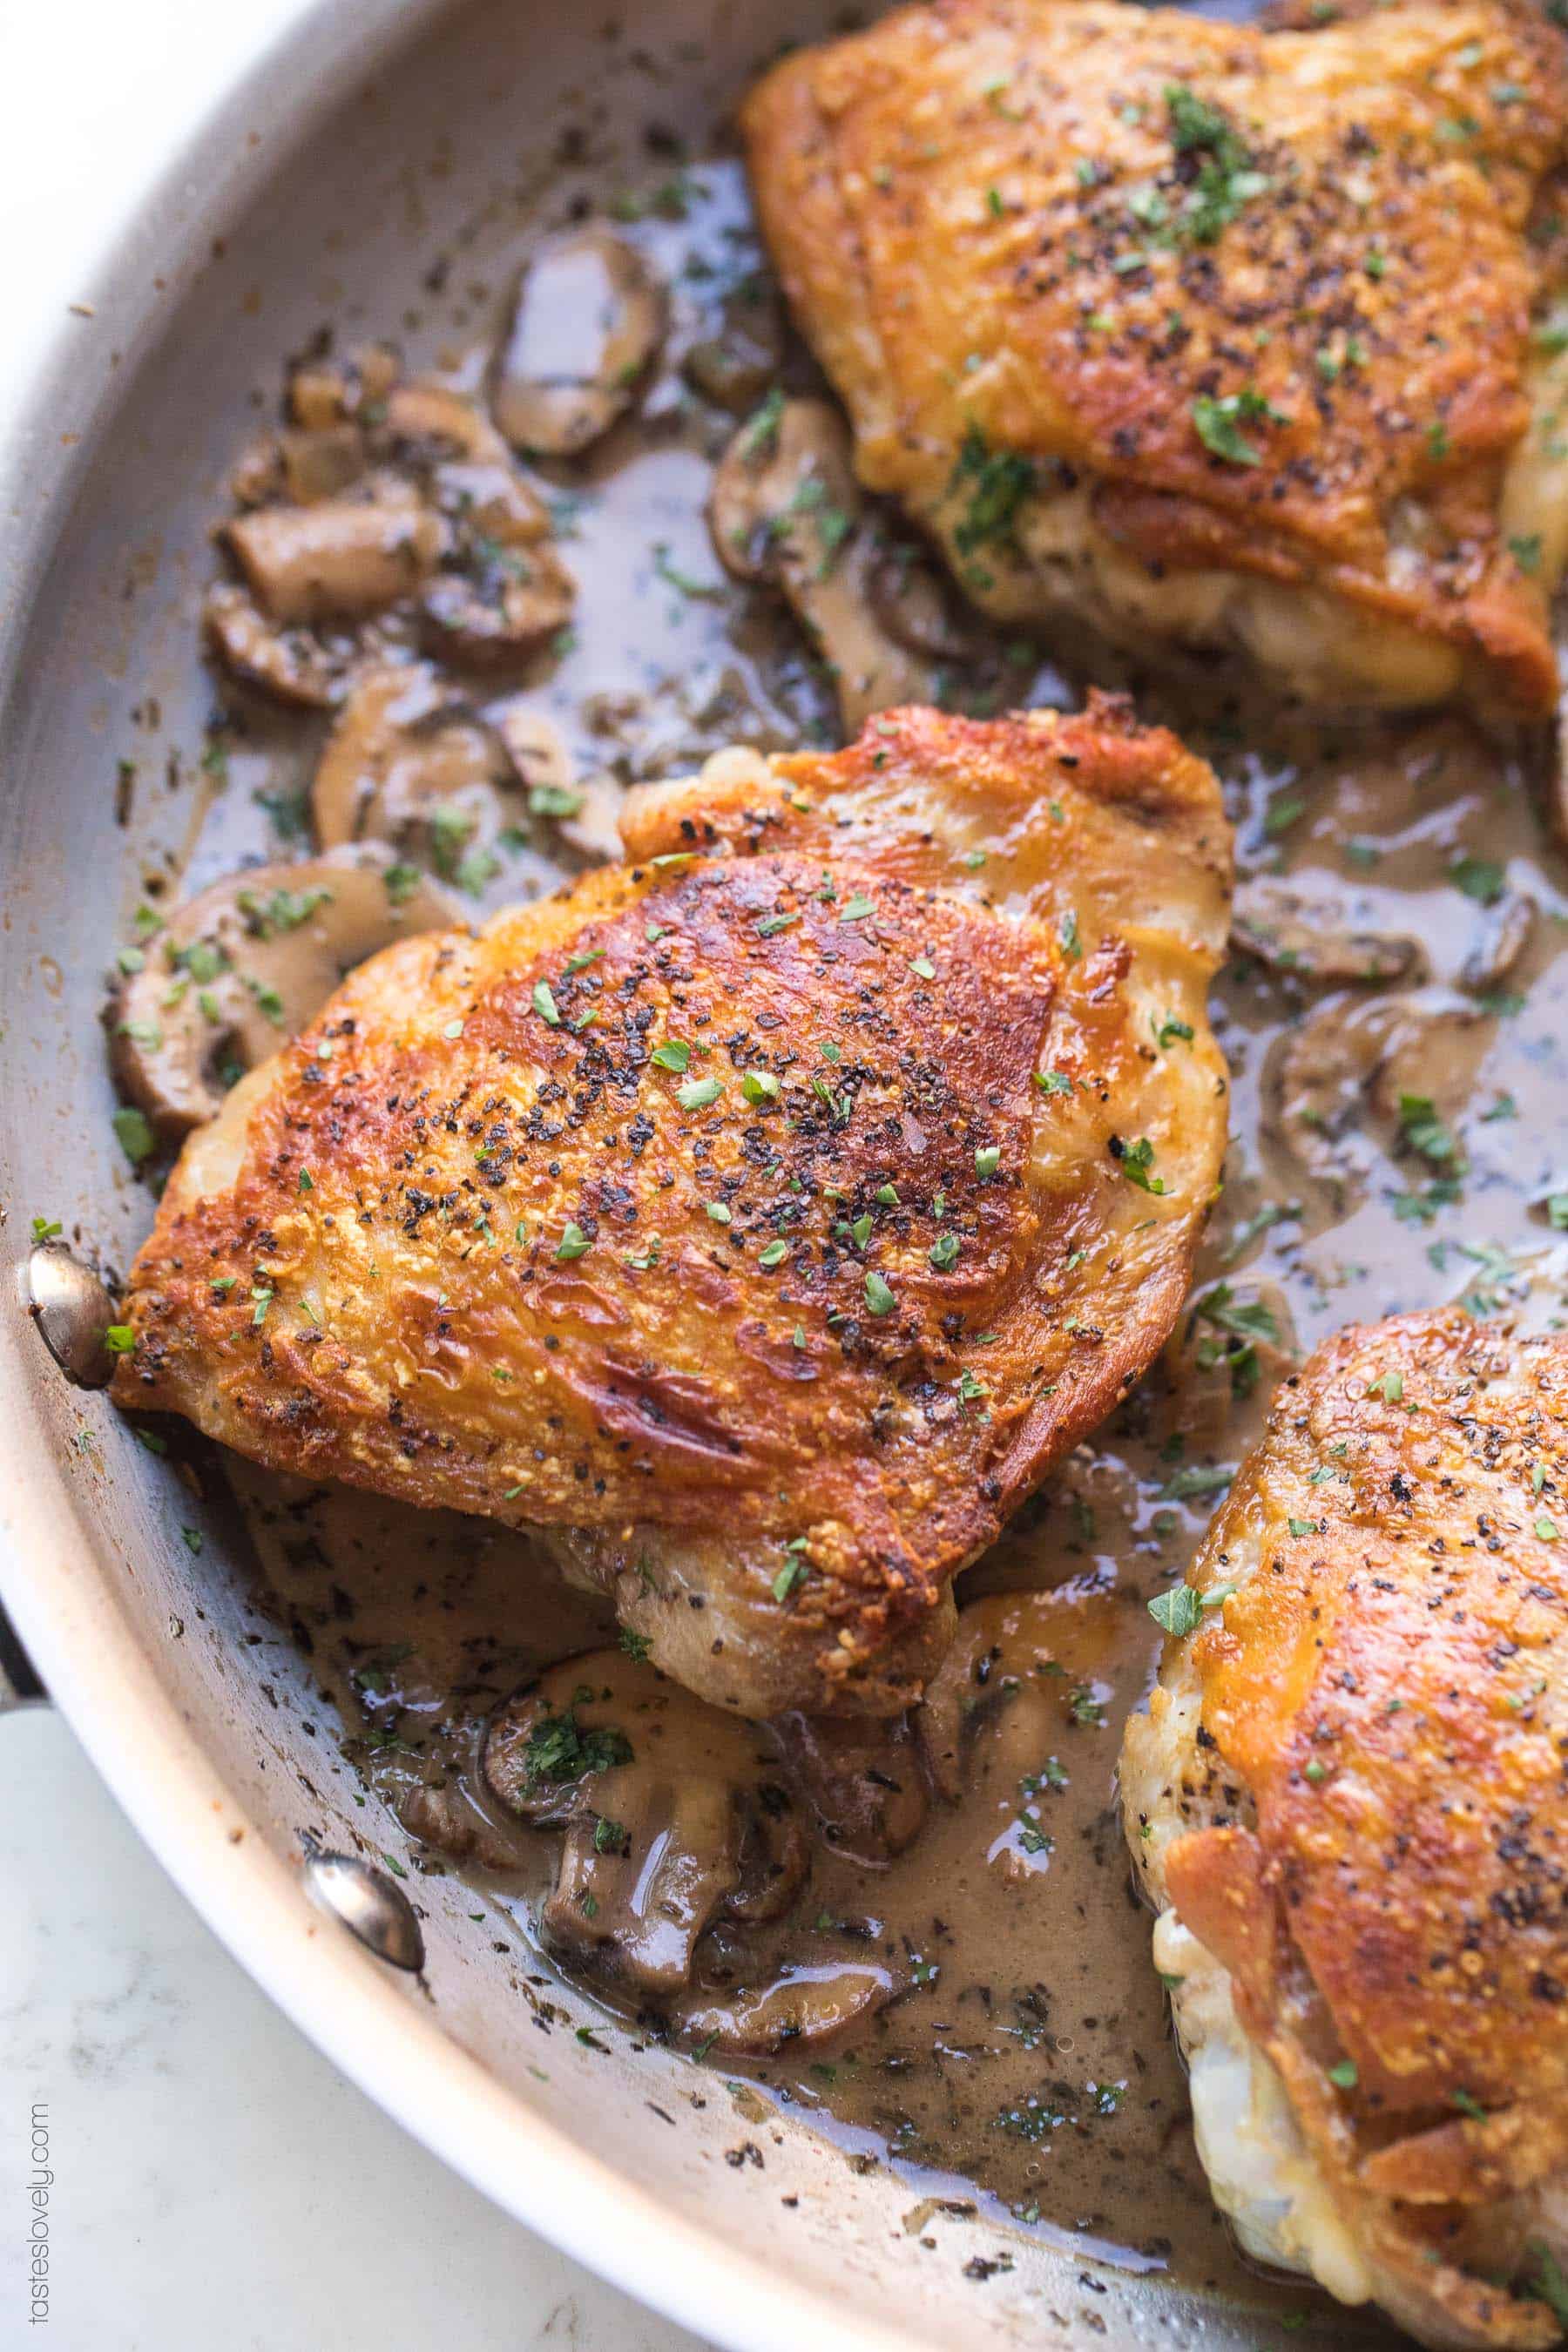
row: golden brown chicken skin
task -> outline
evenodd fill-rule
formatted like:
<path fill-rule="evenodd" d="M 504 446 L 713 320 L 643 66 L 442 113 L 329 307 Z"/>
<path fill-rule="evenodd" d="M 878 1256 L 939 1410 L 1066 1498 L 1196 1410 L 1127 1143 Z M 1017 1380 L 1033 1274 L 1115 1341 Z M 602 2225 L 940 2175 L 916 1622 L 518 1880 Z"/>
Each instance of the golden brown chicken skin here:
<path fill-rule="evenodd" d="M 484 928 L 403 942 L 361 967 L 298 1040 L 243 1082 L 181 1159 L 129 1286 L 136 1345 L 116 1382 L 121 1403 L 184 1412 L 213 1436 L 274 1466 L 545 1528 L 573 1574 L 610 1590 L 662 1667 L 710 1697 L 758 1716 L 786 1705 L 889 1711 L 916 1692 L 951 1634 L 952 1574 L 1149 1364 L 1176 1317 L 1225 1148 L 1226 1081 L 1204 1005 L 1226 931 L 1231 843 L 1212 772 L 1170 737 L 1103 700 L 1077 719 L 1044 712 L 981 725 L 916 709 L 883 716 L 837 756 L 725 754 L 700 777 L 633 795 L 625 864 Z"/>
<path fill-rule="evenodd" d="M 1310 697 L 1415 705 L 1464 693 L 1496 711 L 1546 713 L 1556 690 L 1546 603 L 1568 539 L 1568 446 L 1554 422 L 1565 394 L 1561 334 L 1536 329 L 1562 274 L 1543 229 L 1568 129 L 1568 77 L 1562 37 L 1526 0 L 1416 0 L 1310 32 L 1265 31 L 1106 0 L 934 0 L 776 66 L 747 100 L 742 123 L 763 230 L 797 318 L 848 408 L 864 485 L 897 496 L 936 539 L 975 602 L 1015 624 L 1072 614 L 1129 643 L 1241 649 Z"/>
<path fill-rule="evenodd" d="M 1130 1725 L 1121 1772 L 1130 1844 L 1162 1915 L 1154 1942 L 1190 2062 L 1197 2138 L 1217 2195 L 1253 2252 L 1311 2272 L 1348 2301 L 1373 2297 L 1430 2345 L 1531 2347 L 1557 2341 L 1558 2322 L 1529 2289 L 1556 2284 L 1568 2233 L 1568 1338 L 1524 1338 L 1449 1308 L 1342 1332 L 1279 1391 L 1265 1439 L 1243 1467 L 1190 1572 L 1199 1629 L 1171 1639 L 1149 1715 Z"/>

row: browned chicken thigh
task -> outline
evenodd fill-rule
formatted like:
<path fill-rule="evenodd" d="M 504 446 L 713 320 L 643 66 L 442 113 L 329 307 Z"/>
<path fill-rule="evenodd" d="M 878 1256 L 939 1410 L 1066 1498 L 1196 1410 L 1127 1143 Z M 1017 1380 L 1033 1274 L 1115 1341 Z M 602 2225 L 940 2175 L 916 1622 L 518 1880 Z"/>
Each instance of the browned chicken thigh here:
<path fill-rule="evenodd" d="M 1563 1777 L 1568 1661 L 1568 1339 L 1526 1338 L 1450 1307 L 1342 1331 L 1279 1391 L 1266 1439 L 1244 1465 L 1184 1585 L 1157 1602 L 1173 1634 L 1149 1713 L 1130 1722 L 1121 1769 L 1130 1844 L 1160 1915 L 1153 1945 L 1190 2066 L 1195 2135 L 1217 2199 L 1257 2258 L 1307 2272 L 1350 2303 L 1374 2298 L 1426 2345 L 1530 2348 L 1558 2342 L 1568 2288 L 1568 1819 Z"/>
<path fill-rule="evenodd" d="M 1412 0 L 1309 31 L 1260 29 L 1103 0 L 934 0 L 777 65 L 746 101 L 743 128 L 763 227 L 795 314 L 850 413 L 859 481 L 898 498 L 939 544 L 976 604 L 1013 625 L 1079 619 L 1139 648 L 1238 649 L 1307 696 L 1419 705 L 1462 694 L 1496 711 L 1547 713 L 1557 686 L 1546 602 L 1568 552 L 1568 442 L 1555 423 L 1568 391 L 1564 335 L 1548 303 L 1562 283 L 1557 173 L 1568 137 L 1568 74 L 1562 35 L 1527 0 Z"/>
<path fill-rule="evenodd" d="M 742 1710 L 893 1711 L 919 1690 L 952 1633 L 951 1581 L 1053 1464 L 1117 1402 L 1162 1346 L 1177 1315 L 1225 1148 L 1227 1084 L 1204 1003 L 1227 930 L 1231 843 L 1213 774 L 1174 740 L 1103 699 L 1075 719 L 1047 711 L 982 724 L 915 709 L 885 715 L 837 755 L 721 754 L 700 777 L 635 793 L 624 824 L 629 861 L 485 926 L 398 942 L 354 972 L 298 1040 L 245 1079 L 184 1150 L 129 1286 L 135 1346 L 116 1380 L 121 1404 L 175 1411 L 259 1462 L 545 1529 L 570 1575 L 609 1590 L 661 1667 L 706 1696 Z"/>

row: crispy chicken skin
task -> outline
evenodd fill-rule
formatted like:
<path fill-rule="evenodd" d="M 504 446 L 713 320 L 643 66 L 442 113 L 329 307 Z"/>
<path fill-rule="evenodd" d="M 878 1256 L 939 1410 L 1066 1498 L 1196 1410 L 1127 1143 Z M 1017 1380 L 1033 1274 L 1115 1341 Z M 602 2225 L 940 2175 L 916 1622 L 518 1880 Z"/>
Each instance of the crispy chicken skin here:
<path fill-rule="evenodd" d="M 1261 30 L 1107 0 L 934 0 L 775 66 L 746 100 L 742 124 L 762 223 L 793 309 L 850 413 L 860 480 L 898 498 L 939 542 L 976 603 L 1018 625 L 1076 612 L 1114 638 L 1245 650 L 1308 696 L 1410 706 L 1465 694 L 1495 711 L 1548 713 L 1556 689 L 1546 605 L 1568 532 L 1568 446 L 1550 423 L 1568 387 L 1561 357 L 1532 341 L 1532 318 L 1563 277 L 1544 228 L 1568 127 L 1568 71 L 1562 37 L 1528 0 L 1420 0 L 1312 32 Z"/>
<path fill-rule="evenodd" d="M 359 968 L 300 1038 L 235 1088 L 221 1117 L 187 1144 L 132 1277 L 126 1311 L 137 1339 L 114 1391 L 122 1405 L 173 1410 L 259 1462 L 544 1529 L 571 1575 L 609 1590 L 663 1668 L 708 1697 L 759 1717 L 783 1706 L 890 1712 L 917 1692 L 952 1634 L 952 1577 L 1151 1362 L 1176 1317 L 1225 1148 L 1227 1081 L 1204 1009 L 1227 928 L 1231 836 L 1206 765 L 1103 698 L 1078 718 L 1043 712 L 981 724 L 914 709 L 884 715 L 837 755 L 721 755 L 700 777 L 635 793 L 625 822 L 629 863 L 485 926 L 404 942 Z"/>
<path fill-rule="evenodd" d="M 1211 1601 L 1197 1632 L 1170 1642 L 1148 1716 L 1130 1724 L 1121 1768 L 1129 1843 L 1161 1916 L 1154 1941 L 1189 2060 L 1198 2140 L 1216 2193 L 1255 2253 L 1312 2273 L 1348 2301 L 1373 2297 L 1429 2345 L 1533 2347 L 1558 2340 L 1551 2311 L 1495 2281 L 1538 2279 L 1568 2242 L 1568 1801 L 1563 1774 L 1568 1664 L 1568 1338 L 1525 1339 L 1451 1308 L 1340 1333 L 1279 1391 L 1266 1437 L 1244 1465 L 1189 1574 Z"/>

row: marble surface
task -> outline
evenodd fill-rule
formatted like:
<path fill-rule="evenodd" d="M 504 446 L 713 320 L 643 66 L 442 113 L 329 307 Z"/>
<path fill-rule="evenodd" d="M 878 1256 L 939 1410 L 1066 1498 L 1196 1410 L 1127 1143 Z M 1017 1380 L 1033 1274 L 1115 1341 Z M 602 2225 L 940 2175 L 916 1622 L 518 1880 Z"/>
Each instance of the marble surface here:
<path fill-rule="evenodd" d="M 528 2233 L 434 2161 L 335 2072 L 259 1994 L 174 1888 L 116 1809 L 61 1718 L 35 1706 L 0 1719 L 0 2347 L 53 2352 L 703 2352 L 697 2338 L 646 2313 Z M 35 2103 L 47 2108 L 48 2322 L 32 2326 L 26 2241 L 34 2221 L 30 2136 Z"/>

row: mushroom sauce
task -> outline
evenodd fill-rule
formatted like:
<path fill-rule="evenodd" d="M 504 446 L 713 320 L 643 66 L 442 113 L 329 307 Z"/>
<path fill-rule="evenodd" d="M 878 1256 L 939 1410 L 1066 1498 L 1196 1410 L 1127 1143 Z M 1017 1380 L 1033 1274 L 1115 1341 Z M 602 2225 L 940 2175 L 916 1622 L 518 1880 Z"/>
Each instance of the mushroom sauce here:
<path fill-rule="evenodd" d="M 462 770 L 450 811 L 415 781 L 385 837 L 419 887 L 428 868 L 472 915 L 541 892 L 609 847 L 619 792 L 738 740 L 768 749 L 839 739 L 863 665 L 833 676 L 835 615 L 812 600 L 836 572 L 898 686 L 980 714 L 1120 684 L 1213 760 L 1224 780 L 1241 853 L 1234 954 L 1215 993 L 1235 1102 L 1228 1163 L 1189 1307 L 1163 1364 L 961 1581 L 959 1644 L 916 1726 L 692 1727 L 704 1711 L 616 1641 L 608 1611 L 563 1586 L 542 1549 L 499 1528 L 289 1482 L 225 1460 L 259 1559 L 257 1643 L 301 1642 L 367 1794 L 402 1823 L 372 1834 L 407 1875 L 456 1871 L 542 1987 L 559 1969 L 603 2005 L 603 2033 L 673 2036 L 700 2065 L 810 2114 L 856 2163 L 888 2162 L 910 2178 L 911 2235 L 943 2201 L 972 2205 L 1102 2258 L 1265 2298 L 1231 2254 L 1191 2145 L 1182 2079 L 1130 1887 L 1111 1784 L 1121 1720 L 1146 1693 L 1162 1637 L 1147 1606 L 1177 1580 L 1278 1378 L 1331 1328 L 1457 1297 L 1479 1316 L 1556 1299 L 1552 1235 L 1568 1223 L 1568 1145 L 1560 1086 L 1568 895 L 1547 836 L 1545 751 L 1492 743 L 1458 721 L 1331 727 L 1238 700 L 1228 675 L 1147 676 L 1102 653 L 999 638 L 958 609 L 900 527 L 836 494 L 826 457 L 785 485 L 787 519 L 716 549 L 704 515 L 715 466 L 736 433 L 774 432 L 784 390 L 821 398 L 756 250 L 736 162 L 657 152 L 642 185 L 552 198 L 550 299 L 500 305 L 481 333 L 471 291 L 431 354 L 444 386 L 527 418 L 564 454 L 531 457 L 516 544 L 444 503 L 466 551 L 446 572 L 427 695 L 461 697 L 455 724 L 553 723 L 509 769 Z M 204 764 L 207 813 L 169 904 L 242 866 L 307 856 L 326 695 L 255 691 L 278 647 L 233 638 Z M 294 463 L 376 465 L 396 367 L 358 362 L 360 447 L 347 441 L 340 354 L 327 336 L 293 392 Z M 577 583 L 569 618 L 547 601 L 514 669 L 476 686 L 475 647 L 543 544 Z M 589 1837 L 509 1802 L 506 1758 L 548 1736 L 567 1743 L 562 1775 L 595 1781 Z M 292 662 L 342 657 L 320 629 L 283 648 Z M 561 415 L 560 383 L 593 379 L 591 407 Z M 395 613 L 376 625 L 386 658 L 411 652 Z M 126 970 L 158 934 L 155 909 L 127 938 Z M 578 234 L 591 208 L 613 244 L 596 252 Z M 425 284 L 440 310 L 448 262 L 436 256 Z M 122 1139 L 136 1158 L 152 1152 L 132 1113 Z"/>

